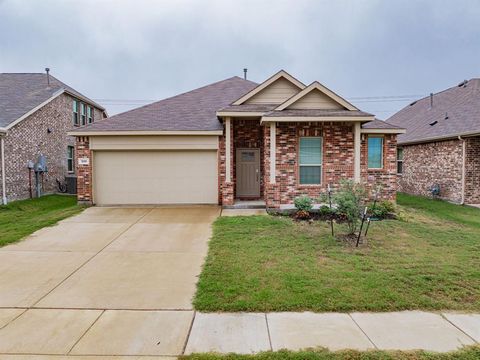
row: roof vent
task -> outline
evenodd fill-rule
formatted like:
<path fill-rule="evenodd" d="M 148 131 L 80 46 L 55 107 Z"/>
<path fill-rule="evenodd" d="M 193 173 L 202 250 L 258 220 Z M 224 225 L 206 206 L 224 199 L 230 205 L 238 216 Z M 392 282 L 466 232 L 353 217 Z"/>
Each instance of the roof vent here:
<path fill-rule="evenodd" d="M 435 120 L 436 121 L 434 121 L 428 124 L 431 126 L 433 126 L 437 124 L 439 122 Z"/>
<path fill-rule="evenodd" d="M 433 108 L 434 96 L 434 94 L 432 93 L 430 93 L 430 108 Z"/>
<path fill-rule="evenodd" d="M 445 120 L 449 119 L 448 112 L 445 113 L 445 119 L 444 117 Z"/>
<path fill-rule="evenodd" d="M 247 80 L 247 73 L 248 69 L 246 68 L 243 69 L 244 75 L 244 79 Z"/>
<path fill-rule="evenodd" d="M 416 104 L 417 102 L 417 100 L 415 100 L 415 101 L 409 104 L 409 106 L 412 106 Z"/>
<path fill-rule="evenodd" d="M 465 88 L 468 82 L 468 80 L 465 80 L 459 84 L 458 83 L 458 87 L 463 87 Z"/>
<path fill-rule="evenodd" d="M 47 77 L 47 86 L 50 87 L 50 78 L 49 74 L 50 68 L 45 68 L 46 73 Z"/>

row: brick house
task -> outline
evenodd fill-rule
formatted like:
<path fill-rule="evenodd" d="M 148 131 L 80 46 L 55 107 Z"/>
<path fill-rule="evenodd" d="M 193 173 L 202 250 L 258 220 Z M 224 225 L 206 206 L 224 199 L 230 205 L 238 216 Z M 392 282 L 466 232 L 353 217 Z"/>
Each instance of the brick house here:
<path fill-rule="evenodd" d="M 440 198 L 460 204 L 480 204 L 480 78 L 462 82 L 458 85 L 416 101 L 407 106 L 388 119 L 390 123 L 406 128 L 407 132 L 398 137 L 399 153 L 398 161 L 399 189 L 405 192 L 418 195 L 430 196 L 432 187 L 438 185 Z"/>
<path fill-rule="evenodd" d="M 40 176 L 39 181 L 42 187 L 42 193 L 53 193 L 57 190 L 56 178 L 63 181 L 66 174 L 74 174 L 74 139 L 66 133 L 76 126 L 80 127 L 84 125 L 106 117 L 105 109 L 94 102 L 50 75 L 38 73 L 0 73 L 0 160 L 2 165 L 0 169 L 1 186 L 0 191 L 3 204 L 15 200 L 28 198 L 35 193 L 35 173 L 27 167 L 29 162 L 36 162 L 40 154 L 46 156 L 48 172 Z"/>
<path fill-rule="evenodd" d="M 230 207 L 242 200 L 263 201 L 268 208 L 291 207 L 295 197 L 306 193 L 316 198 L 328 185 L 337 186 L 341 179 L 353 179 L 371 186 L 381 184 L 383 199 L 396 200 L 396 135 L 404 132 L 402 128 L 375 119 L 373 115 L 363 112 L 318 82 L 306 86 L 283 70 L 258 85 L 250 81 L 235 77 L 114 116 L 105 121 L 70 132 L 77 137 L 78 200 L 101 205 L 130 204 L 215 203 Z"/>

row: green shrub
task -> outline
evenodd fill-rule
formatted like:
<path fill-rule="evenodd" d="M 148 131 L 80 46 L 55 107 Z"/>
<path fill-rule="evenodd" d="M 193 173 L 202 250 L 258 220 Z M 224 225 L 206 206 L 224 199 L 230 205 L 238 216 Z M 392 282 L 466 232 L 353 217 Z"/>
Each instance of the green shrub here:
<path fill-rule="evenodd" d="M 373 203 L 372 203 L 368 205 L 369 209 L 369 215 L 376 218 L 382 219 L 386 218 L 389 214 L 394 213 L 395 213 L 395 207 L 393 203 L 389 201 L 384 201 L 380 202 L 377 202 L 373 208 Z"/>
<path fill-rule="evenodd" d="M 319 209 L 318 212 L 320 216 L 329 216 L 336 213 L 334 209 L 330 209 L 330 207 L 326 205 L 322 205 Z"/>
<path fill-rule="evenodd" d="M 334 195 L 334 201 L 337 206 L 336 209 L 337 214 L 344 217 L 348 226 L 349 234 L 354 234 L 359 223 L 359 217 L 363 210 L 363 204 L 366 193 L 364 186 L 351 180 L 341 180 L 339 189 Z"/>
<path fill-rule="evenodd" d="M 309 212 L 312 210 L 313 206 L 313 200 L 309 197 L 305 195 L 295 198 L 294 203 L 295 208 L 299 211 L 304 211 Z"/>

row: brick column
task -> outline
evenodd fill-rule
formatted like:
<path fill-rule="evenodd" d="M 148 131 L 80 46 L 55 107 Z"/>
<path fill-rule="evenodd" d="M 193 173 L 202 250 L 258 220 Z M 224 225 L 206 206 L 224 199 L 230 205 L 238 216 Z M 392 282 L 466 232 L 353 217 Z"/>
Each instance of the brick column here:
<path fill-rule="evenodd" d="M 76 137 L 75 150 L 75 159 L 77 179 L 77 199 L 79 203 L 88 204 L 92 204 L 93 197 L 92 196 L 92 160 L 91 151 L 89 145 L 89 137 L 80 136 Z M 85 159 L 83 164 L 79 165 L 79 159 Z"/>
<path fill-rule="evenodd" d="M 280 187 L 276 180 L 276 174 L 271 174 L 271 170 L 276 170 L 276 138 L 272 143 L 272 136 L 276 136 L 276 126 L 264 126 L 264 181 L 265 185 L 264 192 L 264 198 L 267 208 L 274 209 L 280 207 Z M 271 166 L 271 160 L 275 161 L 274 166 Z"/>

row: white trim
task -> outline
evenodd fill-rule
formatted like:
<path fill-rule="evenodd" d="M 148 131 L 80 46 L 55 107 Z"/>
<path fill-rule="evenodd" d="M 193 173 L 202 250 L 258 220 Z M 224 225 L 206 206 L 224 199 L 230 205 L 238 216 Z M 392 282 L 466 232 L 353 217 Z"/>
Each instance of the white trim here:
<path fill-rule="evenodd" d="M 109 136 L 126 135 L 130 136 L 147 135 L 209 135 L 221 135 L 223 134 L 222 130 L 206 131 L 95 131 L 75 130 L 67 133 L 67 135 L 72 136 Z"/>
<path fill-rule="evenodd" d="M 0 136 L 0 154 L 1 160 L 2 180 L 1 178 L 2 186 L 2 204 L 5 205 L 7 204 L 6 188 L 6 184 L 5 163 L 5 159 L 4 140 L 4 136 Z"/>
<path fill-rule="evenodd" d="M 356 182 L 360 182 L 361 180 L 361 124 L 362 123 L 358 122 L 354 124 L 354 181 Z"/>
<path fill-rule="evenodd" d="M 65 92 L 65 89 L 61 89 L 55 93 L 48 99 L 42 103 L 32 109 L 11 123 L 7 125 L 6 129 L 8 130 L 9 129 L 13 127 L 17 124 L 43 107 Z"/>
<path fill-rule="evenodd" d="M 257 94 L 264 89 L 280 78 L 284 78 L 290 82 L 301 90 L 305 89 L 305 84 L 296 79 L 285 71 L 281 70 L 275 74 L 271 77 L 237 100 L 231 104 L 234 105 L 240 105 Z"/>
<path fill-rule="evenodd" d="M 480 131 L 476 130 L 478 131 L 465 132 L 465 133 L 456 134 L 445 136 L 440 136 L 428 138 L 417 140 L 402 142 L 398 142 L 398 145 L 411 145 L 440 141 L 445 141 L 449 140 L 456 139 L 459 137 L 457 136 L 465 137 L 480 136 Z"/>
<path fill-rule="evenodd" d="M 321 84 L 317 80 L 307 87 L 281 104 L 277 108 L 273 109 L 279 111 L 286 109 L 289 106 L 293 104 L 315 89 L 318 90 L 334 101 L 341 105 L 347 109 L 352 111 L 359 110 L 359 109 L 332 91 Z"/>
<path fill-rule="evenodd" d="M 225 160 L 226 172 L 225 179 L 226 183 L 230 183 L 231 181 L 231 121 L 230 117 L 226 117 L 225 122 Z"/>
<path fill-rule="evenodd" d="M 219 117 L 229 116 L 238 117 L 261 117 L 261 116 L 270 111 L 260 112 L 256 112 L 238 111 L 217 111 L 216 114 Z"/>
<path fill-rule="evenodd" d="M 263 117 L 261 119 L 261 123 L 276 122 L 335 122 L 339 121 L 348 122 L 359 122 L 370 121 L 374 119 L 374 115 L 370 116 L 311 116 L 295 116 Z"/>
<path fill-rule="evenodd" d="M 364 134 L 402 134 L 406 133 L 406 129 L 361 129 L 361 133 Z"/>
<path fill-rule="evenodd" d="M 270 124 L 270 184 L 275 184 L 276 182 L 276 123 L 274 122 Z"/>
<path fill-rule="evenodd" d="M 5 128 L 1 128 L 0 126 L 0 132 L 1 134 L 5 134 L 7 131 L 7 129 Z"/>

